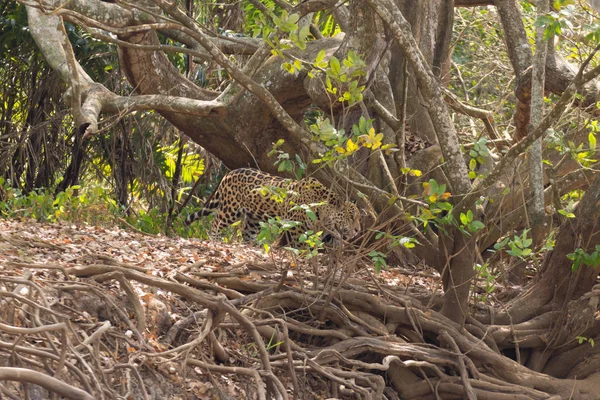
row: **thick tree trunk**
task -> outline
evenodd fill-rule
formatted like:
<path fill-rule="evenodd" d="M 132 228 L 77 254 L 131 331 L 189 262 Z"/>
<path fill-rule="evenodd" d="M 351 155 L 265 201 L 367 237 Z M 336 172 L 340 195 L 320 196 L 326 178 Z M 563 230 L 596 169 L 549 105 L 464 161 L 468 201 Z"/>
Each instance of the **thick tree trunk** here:
<path fill-rule="evenodd" d="M 367 0 L 371 6 L 387 24 L 396 42 L 406 58 L 407 64 L 414 72 L 420 95 L 423 100 L 446 162 L 443 168 L 446 174 L 448 184 L 453 195 L 457 198 L 471 190 L 471 184 L 468 178 L 467 171 L 459 145 L 457 134 L 444 100 L 440 83 L 432 71 L 431 65 L 420 51 L 414 38 L 410 33 L 410 26 L 395 3 L 390 0 Z M 457 228 L 451 227 L 448 231 L 448 236 L 443 239 L 444 245 L 439 253 L 436 268 L 444 273 L 445 302 L 442 313 L 459 324 L 463 322 L 467 315 L 468 296 L 473 273 L 475 241 L 467 239 Z M 458 213 L 465 210 L 454 210 Z"/>
<path fill-rule="evenodd" d="M 304 147 L 298 144 L 298 139 L 288 133 L 256 96 L 242 89 L 224 118 L 200 117 L 171 112 L 161 112 L 163 116 L 193 140 L 204 147 L 232 169 L 246 166 L 259 167 L 264 170 L 274 172 L 273 160 L 266 156 L 275 142 L 282 138 L 289 144 L 282 149 L 293 154 L 300 154 L 304 159 L 307 155 Z M 145 50 L 125 48 L 121 51 L 122 67 L 126 70 L 130 80 L 141 94 L 168 94 L 204 100 L 217 98 L 217 94 L 197 87 L 178 73 L 163 54 Z M 271 57 L 254 76 L 257 82 L 268 88 L 288 113 L 297 120 L 301 120 L 305 111 L 310 104 L 310 99 L 303 87 L 307 72 L 302 72 L 296 75 L 289 74 L 281 68 L 279 59 Z M 308 49 L 301 57 L 305 59 L 314 59 L 320 50 L 332 51 L 338 48 L 342 42 L 338 39 L 328 39 L 320 41 L 308 43 Z M 146 34 L 128 38 L 128 41 L 138 44 L 155 44 L 157 39 L 154 31 Z"/>
<path fill-rule="evenodd" d="M 572 270 L 573 262 L 568 259 L 567 255 L 581 249 L 585 252 L 591 254 L 600 243 L 600 209 L 598 205 L 600 201 L 600 178 L 598 176 L 586 192 L 576 210 L 576 219 L 566 219 L 558 232 L 555 248 L 549 253 L 544 262 L 541 278 L 529 287 L 526 293 L 510 303 L 504 312 L 497 316 L 497 323 L 504 324 L 522 322 L 551 309 L 560 309 L 565 303 L 576 299 L 589 291 L 595 283 L 599 272 L 597 267 L 580 266 L 576 271 Z"/>

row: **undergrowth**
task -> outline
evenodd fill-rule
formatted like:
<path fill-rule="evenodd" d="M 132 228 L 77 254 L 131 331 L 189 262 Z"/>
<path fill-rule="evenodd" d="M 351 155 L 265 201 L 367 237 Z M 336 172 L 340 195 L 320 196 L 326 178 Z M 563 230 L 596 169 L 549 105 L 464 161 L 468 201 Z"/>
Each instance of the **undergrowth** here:
<path fill-rule="evenodd" d="M 44 222 L 54 223 L 62 221 L 66 222 L 104 226 L 111 226 L 117 223 L 150 234 L 165 233 L 167 224 L 168 213 L 155 208 L 147 210 L 142 207 L 124 209 L 117 203 L 108 189 L 99 186 L 89 185 L 74 185 L 55 195 L 48 189 L 37 189 L 25 194 L 20 189 L 11 187 L 4 179 L 0 177 L 0 217 L 10 219 L 28 219 Z M 170 228 L 170 232 L 180 236 L 189 237 L 208 238 L 208 225 L 204 223 L 199 223 L 188 226 L 184 226 L 183 222 L 186 216 L 194 211 L 194 206 L 188 206 L 182 210 L 181 216 L 175 218 Z"/>

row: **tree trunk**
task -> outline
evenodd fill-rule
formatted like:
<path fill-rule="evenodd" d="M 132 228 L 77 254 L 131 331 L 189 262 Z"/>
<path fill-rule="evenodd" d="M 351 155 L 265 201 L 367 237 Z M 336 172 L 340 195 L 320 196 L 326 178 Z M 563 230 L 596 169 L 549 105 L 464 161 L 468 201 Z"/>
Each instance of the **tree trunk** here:
<path fill-rule="evenodd" d="M 596 246 L 600 244 L 600 209 L 598 205 L 600 201 L 600 177 L 597 177 L 587 190 L 575 212 L 576 218 L 566 220 L 561 227 L 557 236 L 555 248 L 549 253 L 544 261 L 541 278 L 529 287 L 526 293 L 508 305 L 507 312 L 498 314 L 496 323 L 517 323 L 531 318 L 545 310 L 554 309 L 560 309 L 568 302 L 576 299 L 588 292 L 594 286 L 598 273 L 598 268 L 581 265 L 575 272 L 572 268 L 573 262 L 568 259 L 567 255 L 575 252 L 580 249 L 589 254 L 593 253 Z"/>

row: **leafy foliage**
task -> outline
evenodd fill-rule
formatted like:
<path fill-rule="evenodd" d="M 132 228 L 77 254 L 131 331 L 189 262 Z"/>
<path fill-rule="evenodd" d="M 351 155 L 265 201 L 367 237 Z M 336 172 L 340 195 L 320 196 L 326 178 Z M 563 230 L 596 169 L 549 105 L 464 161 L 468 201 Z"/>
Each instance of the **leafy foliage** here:
<path fill-rule="evenodd" d="M 163 232 L 167 217 L 167 213 L 154 208 L 147 212 L 143 210 L 131 215 L 125 215 L 122 208 L 113 198 L 110 191 L 103 187 L 74 185 L 55 195 L 50 191 L 38 189 L 25 194 L 19 189 L 13 187 L 0 177 L 0 216 L 6 218 L 30 218 L 42 222 L 55 222 L 64 221 L 81 224 L 85 223 L 96 225 L 111 226 L 116 223 L 135 228 L 147 233 L 156 234 Z M 198 224 L 186 228 L 179 219 L 174 225 L 174 230 L 181 235 L 189 236 L 191 235 L 208 238 L 208 225 Z M 189 213 L 193 212 L 193 207 L 188 207 L 183 213 Z"/>
<path fill-rule="evenodd" d="M 475 270 L 477 273 L 478 278 L 484 281 L 483 293 L 480 297 L 479 300 L 483 302 L 487 300 L 488 295 L 495 291 L 497 280 L 500 274 L 492 272 L 492 268 L 490 266 L 488 262 L 483 264 L 475 264 Z"/>
<path fill-rule="evenodd" d="M 473 143 L 473 147 L 468 152 L 470 158 L 469 163 L 469 178 L 474 179 L 478 177 L 477 170 L 478 166 L 486 164 L 488 155 L 489 157 L 489 151 L 487 145 L 487 138 L 482 137 Z"/>
<path fill-rule="evenodd" d="M 596 245 L 593 252 L 589 253 L 585 252 L 582 248 L 578 248 L 573 252 L 568 254 L 567 257 L 569 260 L 573 261 L 572 270 L 575 271 L 582 265 L 594 268 L 600 267 L 600 245 Z"/>
<path fill-rule="evenodd" d="M 514 235 L 512 239 L 509 237 L 504 238 L 502 241 L 494 245 L 494 247 L 497 251 L 501 249 L 508 245 L 509 250 L 505 251 L 512 256 L 523 259 L 532 255 L 532 251 L 531 246 L 533 241 L 528 236 L 529 229 L 524 229 L 521 235 Z"/>

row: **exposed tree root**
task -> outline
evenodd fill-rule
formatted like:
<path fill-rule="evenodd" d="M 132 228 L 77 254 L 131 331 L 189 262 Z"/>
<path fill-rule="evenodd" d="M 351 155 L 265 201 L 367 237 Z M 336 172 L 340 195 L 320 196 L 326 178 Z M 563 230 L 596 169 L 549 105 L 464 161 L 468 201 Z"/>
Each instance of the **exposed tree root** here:
<path fill-rule="evenodd" d="M 8 395 L 18 389 L 12 382 L 34 383 L 51 392 L 73 399 L 160 398 L 156 386 L 164 388 L 185 380 L 187 390 L 229 391 L 220 377 L 227 376 L 245 383 L 245 395 L 259 399 L 328 397 L 374 399 L 545 399 L 560 398 L 595 399 L 600 390 L 597 362 L 600 356 L 592 345 L 573 343 L 552 354 L 556 361 L 544 364 L 553 376 L 529 369 L 547 348 L 557 312 L 549 312 L 513 326 L 485 325 L 471 318 L 463 329 L 422 303 L 431 295 L 412 296 L 405 287 L 388 285 L 364 272 L 352 277 L 332 259 L 320 261 L 336 274 L 319 269 L 319 278 L 294 268 L 282 287 L 279 269 L 272 264 L 250 263 L 231 265 L 227 272 L 202 271 L 205 262 L 167 279 L 147 274 L 144 270 L 104 257 L 101 263 L 64 268 L 28 263 L 11 263 L 11 274 L 2 275 L 0 341 L 0 353 L 5 360 L 0 367 L 0 389 Z M 598 293 L 572 303 L 565 329 L 581 336 L 598 334 Z M 53 277 L 39 280 L 21 271 L 45 270 Z M 138 294 L 142 291 L 147 293 L 168 292 L 168 297 Z M 575 374 L 563 371 L 557 363 L 566 363 Z M 169 314 L 179 313 L 178 321 L 171 326 Z M 504 356 L 512 354 L 522 364 Z"/>

